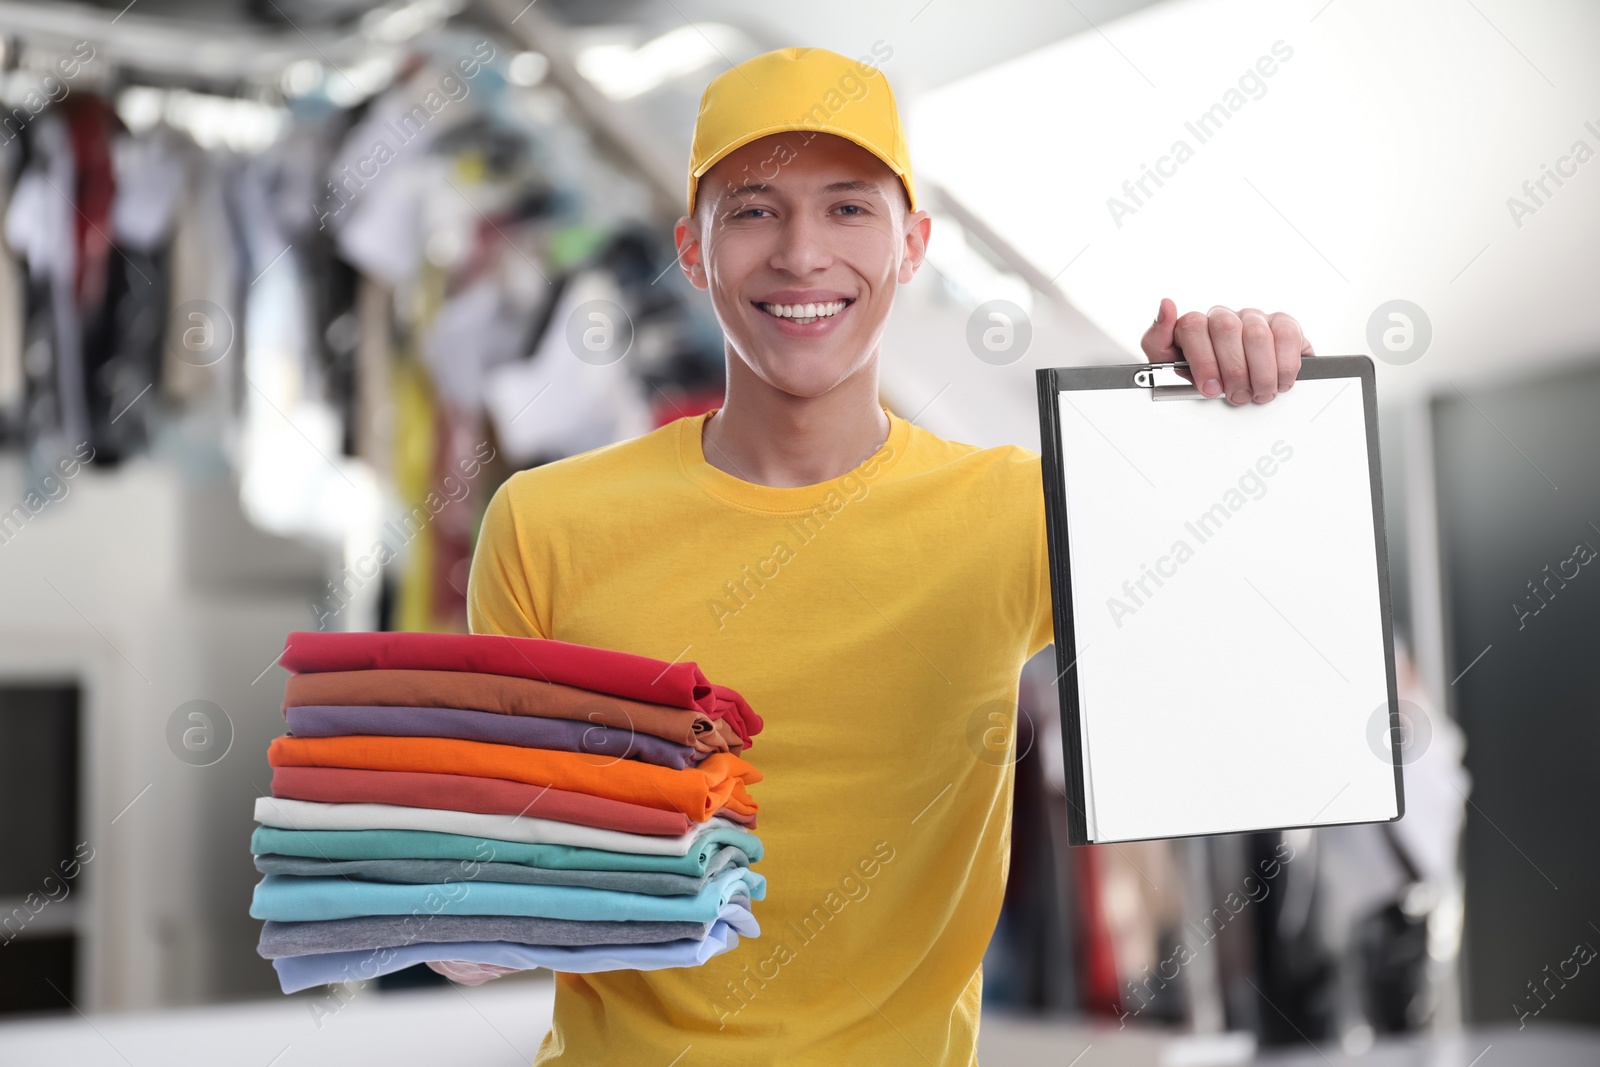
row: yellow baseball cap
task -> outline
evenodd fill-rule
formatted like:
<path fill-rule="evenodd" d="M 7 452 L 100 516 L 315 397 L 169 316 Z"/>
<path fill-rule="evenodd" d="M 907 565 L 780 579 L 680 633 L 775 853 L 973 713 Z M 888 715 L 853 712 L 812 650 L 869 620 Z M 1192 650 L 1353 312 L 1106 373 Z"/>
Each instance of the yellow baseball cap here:
<path fill-rule="evenodd" d="M 761 54 L 713 78 L 703 93 L 692 141 L 688 188 L 688 212 L 693 215 L 699 179 L 720 160 L 743 145 L 770 134 L 791 131 L 833 134 L 850 140 L 878 157 L 903 181 L 911 210 L 917 210 L 907 145 L 889 80 L 865 57 L 856 61 L 826 49 L 789 47 Z"/>

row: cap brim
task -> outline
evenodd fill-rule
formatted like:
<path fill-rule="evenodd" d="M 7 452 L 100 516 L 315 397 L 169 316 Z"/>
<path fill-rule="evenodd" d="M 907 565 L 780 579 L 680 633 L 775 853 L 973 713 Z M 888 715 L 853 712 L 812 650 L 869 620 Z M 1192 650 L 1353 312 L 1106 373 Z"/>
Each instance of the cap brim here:
<path fill-rule="evenodd" d="M 694 200 L 698 200 L 699 181 L 711 168 L 734 151 L 756 140 L 776 133 L 795 132 L 831 134 L 852 142 L 870 153 L 886 165 L 901 181 L 906 191 L 911 210 L 916 210 L 914 193 L 906 182 L 904 169 L 892 162 L 890 155 L 872 143 L 849 131 L 826 125 L 820 127 L 795 123 L 784 123 L 762 128 L 743 134 L 715 152 L 690 172 L 695 181 Z M 691 214 L 695 206 L 692 202 L 690 206 Z"/>

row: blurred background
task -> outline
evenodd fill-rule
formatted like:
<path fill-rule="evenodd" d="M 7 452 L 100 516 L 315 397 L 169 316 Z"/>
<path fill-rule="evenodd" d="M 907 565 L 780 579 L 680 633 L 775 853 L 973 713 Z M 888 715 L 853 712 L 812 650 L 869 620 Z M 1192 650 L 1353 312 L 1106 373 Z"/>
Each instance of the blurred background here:
<path fill-rule="evenodd" d="M 1044 652 L 1023 673 L 1010 887 L 985 967 L 983 1063 L 1598 1064 L 1600 815 L 1593 788 L 1600 714 L 1600 328 L 1600 8 L 1580 0 L 1295 0 L 861 1 L 759 6 L 716 0 L 151 0 L 0 5 L 0 1061 L 95 1063 L 527 1062 L 548 1025 L 552 985 L 543 971 L 463 990 L 417 968 L 356 988 L 283 997 L 247 911 L 256 873 L 246 847 L 287 674 L 274 662 L 290 629 L 465 630 L 465 582 L 482 507 L 511 472 L 630 437 L 720 403 L 724 351 L 707 299 L 681 279 L 670 244 L 700 89 L 728 65 L 790 43 L 866 57 L 891 79 L 906 120 L 919 193 L 935 218 L 927 268 L 901 292 L 883 344 L 882 402 L 944 437 L 1039 448 L 1034 367 L 1132 362 L 1159 301 L 1290 311 L 1322 353 L 1374 358 L 1405 733 L 1407 815 L 1399 824 L 1068 849 L 1054 655 Z M 595 299 L 620 309 L 617 359 L 577 360 L 568 339 L 574 308 Z M 1022 326 L 1002 355 L 972 343 L 998 311 Z M 1289 858 L 1263 890 L 1242 882 L 1269 857 Z"/>

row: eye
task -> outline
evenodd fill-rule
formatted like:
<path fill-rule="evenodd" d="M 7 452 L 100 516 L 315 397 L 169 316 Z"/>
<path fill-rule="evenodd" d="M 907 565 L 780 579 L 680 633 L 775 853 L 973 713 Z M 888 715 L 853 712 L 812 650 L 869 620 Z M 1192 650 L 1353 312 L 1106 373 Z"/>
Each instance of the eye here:
<path fill-rule="evenodd" d="M 868 213 L 863 206 L 855 204 L 845 204 L 840 206 L 839 210 L 843 212 L 848 212 L 853 214 L 862 215 Z"/>
<path fill-rule="evenodd" d="M 730 216 L 733 218 L 741 218 L 754 217 L 751 213 L 768 211 L 768 209 L 761 207 L 752 207 L 736 211 Z"/>

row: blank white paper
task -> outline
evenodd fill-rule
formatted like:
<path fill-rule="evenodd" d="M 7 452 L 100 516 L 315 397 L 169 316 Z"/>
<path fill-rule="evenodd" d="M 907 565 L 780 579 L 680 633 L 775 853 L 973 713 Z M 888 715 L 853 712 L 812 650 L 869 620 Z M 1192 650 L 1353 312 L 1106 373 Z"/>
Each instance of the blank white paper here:
<path fill-rule="evenodd" d="M 1393 760 L 1369 741 L 1369 722 L 1388 697 L 1361 379 L 1302 379 L 1268 404 L 1236 407 L 1220 399 L 1155 401 L 1145 388 L 1061 391 L 1060 416 L 1089 838 L 1114 841 L 1389 819 L 1398 813 Z"/>

